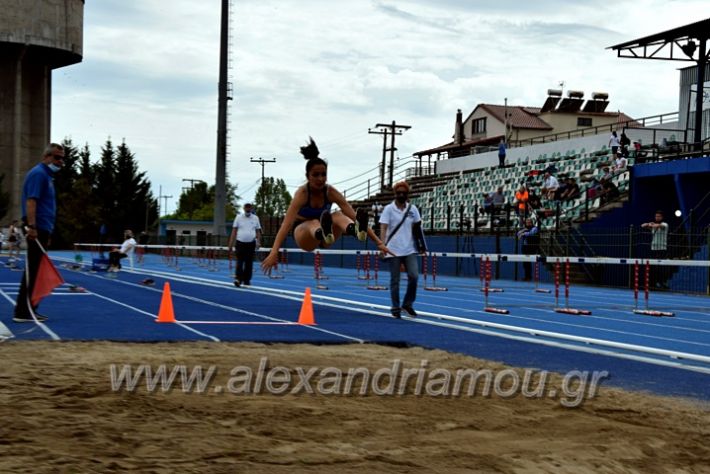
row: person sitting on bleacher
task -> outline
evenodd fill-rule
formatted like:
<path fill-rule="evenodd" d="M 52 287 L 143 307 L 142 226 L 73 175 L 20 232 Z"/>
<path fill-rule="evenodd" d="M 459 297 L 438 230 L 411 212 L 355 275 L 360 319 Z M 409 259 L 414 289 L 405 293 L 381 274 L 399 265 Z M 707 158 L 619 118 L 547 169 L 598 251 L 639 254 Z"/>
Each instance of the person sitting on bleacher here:
<path fill-rule="evenodd" d="M 121 267 L 120 260 L 133 254 L 134 251 L 137 244 L 134 238 L 131 230 L 126 230 L 124 234 L 125 239 L 120 248 L 114 248 L 109 254 L 109 265 L 108 272 L 118 272 Z"/>
<path fill-rule="evenodd" d="M 563 191 L 558 195 L 558 199 L 562 201 L 568 201 L 573 200 L 579 197 L 581 195 L 579 186 L 576 182 L 576 179 L 572 177 L 569 177 L 565 186 L 564 189 L 561 187 L 557 190 L 563 189 Z"/>
<path fill-rule="evenodd" d="M 484 213 L 492 214 L 494 209 L 492 193 L 484 193 L 483 196 L 484 198 L 482 210 L 482 213 L 486 214 Z"/>
<path fill-rule="evenodd" d="M 604 166 L 602 174 L 599 180 L 602 185 L 605 181 L 609 181 L 613 178 L 613 174 L 611 172 L 609 166 Z"/>
<path fill-rule="evenodd" d="M 555 177 L 548 171 L 546 171 L 544 177 L 543 187 L 541 189 L 541 193 L 549 200 L 554 199 L 555 193 L 559 187 L 559 183 Z"/>
<path fill-rule="evenodd" d="M 600 204 L 603 205 L 616 199 L 620 194 L 618 187 L 611 180 L 607 180 L 602 183 L 602 189 L 600 195 Z"/>
<path fill-rule="evenodd" d="M 626 169 L 628 164 L 626 157 L 622 155 L 615 160 L 615 161 L 612 168 L 615 175 L 616 174 L 620 174 L 627 170 Z"/>

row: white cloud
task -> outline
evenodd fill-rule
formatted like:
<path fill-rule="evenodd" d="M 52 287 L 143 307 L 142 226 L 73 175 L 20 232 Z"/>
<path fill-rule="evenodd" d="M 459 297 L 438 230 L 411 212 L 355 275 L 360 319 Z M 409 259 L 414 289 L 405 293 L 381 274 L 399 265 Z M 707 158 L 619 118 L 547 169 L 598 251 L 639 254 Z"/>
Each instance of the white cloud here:
<path fill-rule="evenodd" d="M 252 157 L 277 158 L 277 165 L 267 165 L 266 174 L 282 177 L 293 187 L 303 182 L 304 164 L 297 150 L 312 135 L 331 164 L 329 180 L 335 183 L 376 167 L 381 157 L 381 137 L 366 134 L 375 123 L 395 121 L 414 126 L 398 139 L 399 156 L 442 144 L 450 139 L 457 107 L 468 113 L 478 102 L 501 103 L 506 96 L 511 104 L 542 105 L 546 90 L 564 79 L 567 88 L 610 92 L 611 107 L 637 117 L 677 110 L 678 63 L 619 59 L 607 46 L 705 18 L 710 12 L 707 2 L 645 0 L 616 2 L 543 0 L 537 2 L 440 0 L 397 0 L 365 2 L 357 0 L 282 2 L 266 0 L 234 2 L 232 76 L 235 98 L 231 107 L 231 154 L 228 170 L 246 199 L 252 197 L 262 168 L 248 160 Z M 53 139 L 71 135 L 78 144 L 88 141 L 96 157 L 108 135 L 117 143 L 124 137 L 155 187 L 175 196 L 168 209 L 174 209 L 185 177 L 214 182 L 219 41 L 219 2 L 108 0 L 86 3 L 84 62 L 54 72 Z"/>

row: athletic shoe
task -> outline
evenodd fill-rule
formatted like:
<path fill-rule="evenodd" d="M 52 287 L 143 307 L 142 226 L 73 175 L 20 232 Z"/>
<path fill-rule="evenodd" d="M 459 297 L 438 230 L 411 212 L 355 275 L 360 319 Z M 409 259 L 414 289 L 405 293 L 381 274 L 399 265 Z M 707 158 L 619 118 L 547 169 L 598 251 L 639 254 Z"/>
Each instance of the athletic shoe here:
<path fill-rule="evenodd" d="M 332 216 L 330 211 L 326 210 L 322 212 L 320 217 L 320 221 L 322 233 L 322 239 L 324 243 L 329 245 L 333 243 L 335 240 L 333 232 L 333 225 Z"/>
<path fill-rule="evenodd" d="M 20 323 L 33 322 L 36 320 L 30 315 L 15 315 L 13 318 L 13 322 Z M 35 312 L 35 315 L 38 322 L 42 322 L 47 321 L 47 317 Z"/>
<path fill-rule="evenodd" d="M 358 208 L 356 215 L 356 237 L 361 241 L 367 241 L 367 231 L 369 220 L 369 215 L 367 210 L 363 208 Z"/>
<path fill-rule="evenodd" d="M 415 317 L 418 315 L 412 306 L 402 306 L 402 309 L 411 317 Z"/>
<path fill-rule="evenodd" d="M 401 312 L 399 308 L 395 308 L 391 310 L 391 313 L 394 318 L 399 319 L 401 318 Z"/>
<path fill-rule="evenodd" d="M 234 281 L 234 285 L 237 287 L 240 287 L 241 285 L 241 281 L 239 279 L 235 279 Z"/>

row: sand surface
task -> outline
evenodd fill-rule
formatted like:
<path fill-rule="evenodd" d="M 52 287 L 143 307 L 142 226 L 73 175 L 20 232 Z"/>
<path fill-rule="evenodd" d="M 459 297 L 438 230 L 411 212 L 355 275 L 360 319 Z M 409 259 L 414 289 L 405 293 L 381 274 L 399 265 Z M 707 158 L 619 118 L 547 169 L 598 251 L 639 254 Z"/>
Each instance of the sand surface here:
<path fill-rule="evenodd" d="M 376 395 L 368 384 L 368 395 L 323 394 L 338 387 L 335 370 L 392 368 L 396 359 L 410 369 L 422 368 L 422 360 L 428 361 L 425 381 L 460 369 L 490 369 L 496 374 L 507 369 L 504 365 L 439 351 L 369 345 L 336 345 L 332 346 L 190 343 L 130 344 L 102 342 L 93 343 L 7 342 L 0 344 L 0 473 L 85 472 L 224 472 L 495 472 L 518 473 L 551 472 L 710 472 L 710 408 L 702 403 L 627 392 L 601 385 L 596 396 L 571 409 L 561 405 L 562 397 L 527 398 L 521 395 L 482 395 L 435 396 L 425 391 L 417 395 L 415 377 L 398 386 L 406 392 L 402 395 Z M 177 382 L 171 390 L 149 390 L 143 378 L 133 391 L 112 388 L 110 364 L 116 364 L 115 375 L 128 363 L 134 372 L 143 363 L 157 371 L 163 363 L 169 371 L 184 364 L 188 374 L 198 365 L 214 374 L 204 392 L 184 393 Z M 236 393 L 257 386 L 254 377 L 263 357 L 268 358 L 267 373 L 278 366 L 287 368 L 273 373 L 271 388 L 293 390 L 304 377 L 315 393 L 270 394 L 263 384 L 261 394 Z M 562 377 L 550 376 L 545 387 L 561 387 Z M 442 376 L 428 388 L 441 391 L 446 379 Z M 500 389 L 511 388 L 513 376 L 501 378 Z M 379 390 L 387 390 L 387 377 L 381 377 Z M 302 377 L 312 368 L 315 375 Z M 245 366 L 253 371 L 249 380 Z M 395 383 L 404 379 L 401 371 Z"/>

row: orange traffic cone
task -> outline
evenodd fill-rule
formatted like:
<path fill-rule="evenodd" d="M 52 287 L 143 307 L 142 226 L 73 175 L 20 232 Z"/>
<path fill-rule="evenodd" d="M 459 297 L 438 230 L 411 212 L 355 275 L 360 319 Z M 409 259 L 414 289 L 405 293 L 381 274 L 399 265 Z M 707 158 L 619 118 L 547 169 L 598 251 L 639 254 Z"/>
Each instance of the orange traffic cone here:
<path fill-rule="evenodd" d="M 305 288 L 305 293 L 303 301 L 298 320 L 298 324 L 305 325 L 315 325 L 314 315 L 312 302 L 311 297 L 311 291 L 309 287 Z"/>
<path fill-rule="evenodd" d="M 176 321 L 174 313 L 172 300 L 171 295 L 169 282 L 166 281 L 165 283 L 158 315 L 156 322 L 161 323 L 175 323 Z"/>

